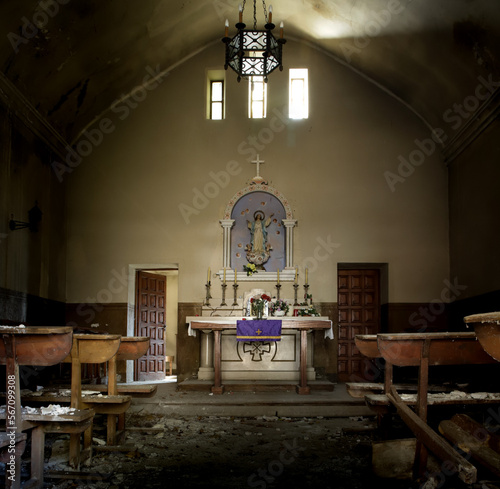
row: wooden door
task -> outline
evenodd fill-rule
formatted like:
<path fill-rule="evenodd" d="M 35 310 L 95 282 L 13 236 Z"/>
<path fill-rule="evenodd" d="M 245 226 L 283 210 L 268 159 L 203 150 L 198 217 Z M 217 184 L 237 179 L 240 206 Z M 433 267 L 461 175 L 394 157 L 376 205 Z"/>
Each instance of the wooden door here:
<path fill-rule="evenodd" d="M 140 381 L 159 380 L 165 378 L 165 332 L 166 294 L 166 277 L 162 275 L 139 271 L 137 277 L 136 325 L 136 336 L 145 336 L 150 338 L 150 346 L 148 352 L 136 362 L 135 375 L 135 379 Z"/>
<path fill-rule="evenodd" d="M 362 355 L 356 347 L 354 340 L 356 334 L 375 334 L 380 332 L 380 284 L 379 269 L 364 269 L 360 270 L 338 270 L 338 297 L 339 319 L 338 350 L 338 382 L 374 381 L 374 369 L 371 361 Z"/>

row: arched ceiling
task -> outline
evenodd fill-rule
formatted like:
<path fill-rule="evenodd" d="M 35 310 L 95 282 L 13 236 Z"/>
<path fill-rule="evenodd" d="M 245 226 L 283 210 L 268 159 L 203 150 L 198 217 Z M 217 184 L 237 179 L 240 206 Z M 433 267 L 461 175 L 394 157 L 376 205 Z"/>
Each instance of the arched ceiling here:
<path fill-rule="evenodd" d="M 73 143 L 84 128 L 115 101 L 143 83 L 149 72 L 168 70 L 210 44 L 221 43 L 221 65 L 224 54 L 222 40 L 225 19 L 229 18 L 231 34 L 238 16 L 238 0 L 6 0 L 0 3 L 0 23 L 4 35 L 0 44 L 0 62 L 2 74 L 0 88 L 4 101 L 16 93 L 34 107 L 44 121 L 66 142 Z M 285 22 L 285 37 L 315 46 L 373 81 L 406 104 L 431 127 L 442 125 L 444 115 L 469 97 L 475 96 L 477 86 L 486 80 L 489 94 L 498 89 L 500 78 L 500 5 L 498 0 L 273 0 L 273 22 Z M 243 21 L 250 27 L 253 23 L 253 4 L 247 1 Z M 262 3 L 257 0 L 257 19 L 259 29 L 264 24 Z M 286 45 L 283 61 L 286 69 Z"/>

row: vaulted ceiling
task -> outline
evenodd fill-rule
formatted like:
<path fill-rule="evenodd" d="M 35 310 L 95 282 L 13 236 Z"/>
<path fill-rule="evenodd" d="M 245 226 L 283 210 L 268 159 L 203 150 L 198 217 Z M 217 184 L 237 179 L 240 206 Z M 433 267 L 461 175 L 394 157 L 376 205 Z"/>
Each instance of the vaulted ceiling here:
<path fill-rule="evenodd" d="M 212 44 L 220 45 L 222 66 L 224 53 L 221 41 L 226 17 L 230 22 L 230 33 L 235 32 L 239 0 L 5 0 L 0 3 L 0 24 L 4 33 L 0 46 L 0 96 L 13 110 L 22 111 L 19 105 L 30 106 L 61 141 L 71 143 L 87 125 L 110 107 L 112 103 L 143 83 L 147 70 L 166 71 Z M 465 101 L 466 107 L 458 117 L 468 118 L 487 95 L 497 92 L 500 79 L 500 6 L 497 0 L 272 0 L 274 23 L 285 22 L 285 38 L 314 46 L 372 81 L 402 101 L 431 127 L 443 125 L 443 118 L 451 117 Z M 253 26 L 253 3 L 246 2 L 243 21 Z M 257 0 L 257 20 L 259 29 L 264 25 L 262 3 Z M 283 61 L 286 69 L 286 45 Z M 486 87 L 477 92 L 478 84 Z"/>

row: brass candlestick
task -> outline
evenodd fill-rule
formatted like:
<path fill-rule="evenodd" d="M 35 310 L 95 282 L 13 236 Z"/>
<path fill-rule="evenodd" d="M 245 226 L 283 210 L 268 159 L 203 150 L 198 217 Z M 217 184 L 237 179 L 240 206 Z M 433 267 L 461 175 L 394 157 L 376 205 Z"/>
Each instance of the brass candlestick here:
<path fill-rule="evenodd" d="M 221 285 L 222 289 L 222 301 L 220 305 L 221 306 L 225 306 L 227 305 L 225 301 L 225 295 L 227 284 L 224 283 Z"/>
<path fill-rule="evenodd" d="M 309 286 L 310 285 L 306 284 L 304 286 L 305 293 L 304 294 L 305 303 L 308 304 L 308 290 Z"/>
<path fill-rule="evenodd" d="M 210 293 L 210 289 L 211 285 L 210 281 L 208 281 L 205 286 L 206 288 L 206 300 L 205 305 L 209 306 L 210 304 L 209 300 L 212 298 Z"/>
<path fill-rule="evenodd" d="M 294 288 L 294 306 L 300 305 L 298 303 L 297 297 L 298 295 L 298 289 L 299 285 L 295 283 L 293 286 Z"/>
<path fill-rule="evenodd" d="M 234 283 L 236 284 L 233 284 L 234 294 L 234 301 L 232 305 L 232 306 L 236 306 L 238 305 L 237 298 L 237 292 L 238 284 Z"/>
<path fill-rule="evenodd" d="M 280 284 L 276 284 L 277 294 L 277 300 L 280 300 L 280 289 L 282 285 Z"/>

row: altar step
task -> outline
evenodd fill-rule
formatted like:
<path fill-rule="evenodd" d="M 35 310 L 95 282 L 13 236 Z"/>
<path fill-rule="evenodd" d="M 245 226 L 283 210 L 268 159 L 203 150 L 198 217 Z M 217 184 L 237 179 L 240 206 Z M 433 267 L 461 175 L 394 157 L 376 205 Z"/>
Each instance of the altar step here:
<path fill-rule="evenodd" d="M 299 381 L 275 381 L 277 380 L 261 381 L 228 380 L 222 382 L 224 387 L 224 392 L 281 392 L 294 391 Z M 186 380 L 178 384 L 178 391 L 203 391 L 210 392 L 214 381 L 196 380 Z M 334 391 L 335 384 L 331 382 L 323 380 L 307 381 L 312 391 Z"/>
<path fill-rule="evenodd" d="M 312 389 L 310 395 L 298 395 L 295 389 L 296 382 L 273 382 L 267 385 L 263 382 L 237 382 L 233 381 L 229 384 L 224 383 L 225 389 L 222 395 L 211 394 L 210 388 L 212 384 L 208 381 L 196 381 L 192 380 L 179 383 L 159 384 L 156 396 L 149 398 L 133 398 L 128 413 L 154 414 L 178 416 L 223 416 L 246 417 L 271 416 L 288 417 L 375 417 L 374 412 L 368 407 L 363 399 L 354 399 L 347 392 L 345 384 L 335 384 L 325 383 L 321 381 L 311 382 Z M 262 390 L 250 389 L 258 384 Z M 281 389 L 272 389 L 273 383 Z M 231 389 L 238 384 L 239 390 Z"/>

